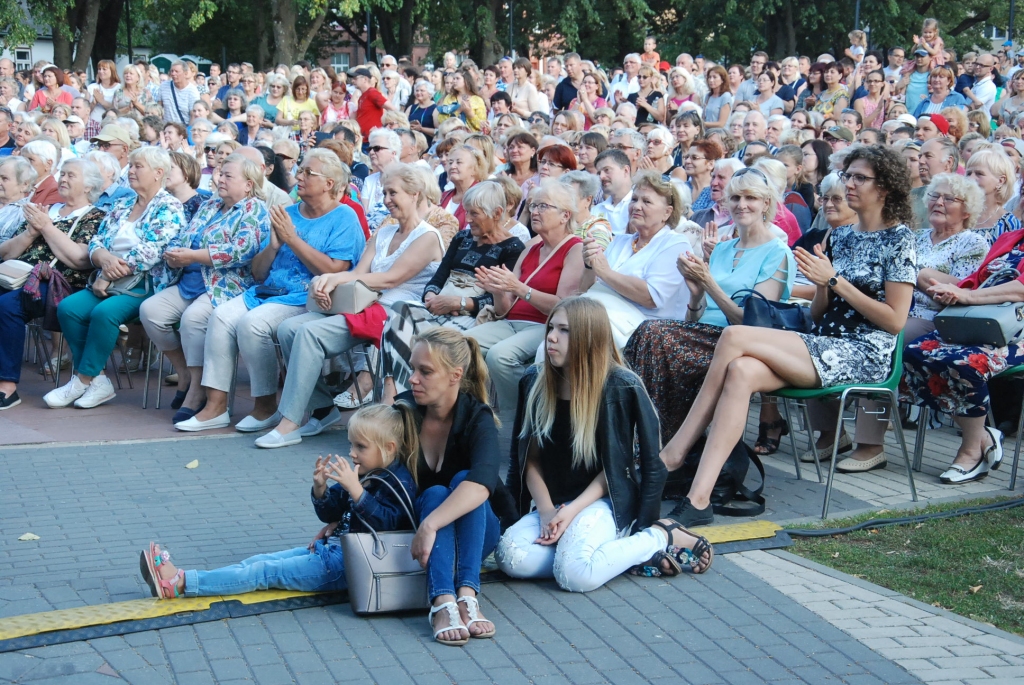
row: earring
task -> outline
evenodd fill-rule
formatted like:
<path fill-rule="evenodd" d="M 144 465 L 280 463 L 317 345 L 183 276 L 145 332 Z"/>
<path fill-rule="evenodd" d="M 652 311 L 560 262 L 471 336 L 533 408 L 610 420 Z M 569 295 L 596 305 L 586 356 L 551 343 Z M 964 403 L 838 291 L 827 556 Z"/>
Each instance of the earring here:
<path fill-rule="evenodd" d="M 762 219 L 765 224 L 769 223 L 768 222 L 767 213 L 764 213 Z"/>

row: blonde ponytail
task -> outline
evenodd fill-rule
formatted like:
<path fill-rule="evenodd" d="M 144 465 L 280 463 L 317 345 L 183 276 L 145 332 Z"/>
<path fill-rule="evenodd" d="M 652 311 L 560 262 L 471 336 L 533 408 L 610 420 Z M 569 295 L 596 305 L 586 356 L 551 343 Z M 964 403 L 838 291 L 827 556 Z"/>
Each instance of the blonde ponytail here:
<path fill-rule="evenodd" d="M 418 430 L 414 410 L 403 402 L 393 406 L 381 405 L 372 405 L 361 408 L 355 412 L 348 422 L 348 430 L 350 438 L 360 437 L 377 448 L 381 453 L 384 468 L 388 467 L 396 460 L 405 465 L 416 480 L 416 465 L 419 453 Z M 388 451 L 388 443 L 392 443 L 396 446 L 393 451 Z"/>
<path fill-rule="evenodd" d="M 412 476 L 418 487 L 418 475 L 417 470 L 420 449 L 419 445 L 417 417 L 415 409 L 404 401 L 395 403 L 392 408 L 400 414 L 402 425 L 402 433 L 403 437 L 399 451 L 400 458 Z"/>
<path fill-rule="evenodd" d="M 429 348 L 432 360 L 449 371 L 462 368 L 463 373 L 460 385 L 460 391 L 467 393 L 482 403 L 489 405 L 488 390 L 489 376 L 485 360 L 478 342 L 474 338 L 465 336 L 457 330 L 443 327 L 434 327 L 413 338 L 412 345 L 423 343 Z"/>

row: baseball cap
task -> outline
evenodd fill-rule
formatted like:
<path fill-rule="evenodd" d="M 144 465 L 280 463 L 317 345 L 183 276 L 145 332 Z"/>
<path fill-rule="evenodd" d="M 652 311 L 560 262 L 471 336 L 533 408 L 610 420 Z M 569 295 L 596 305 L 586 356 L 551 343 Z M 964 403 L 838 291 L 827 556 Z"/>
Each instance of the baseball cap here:
<path fill-rule="evenodd" d="M 1024 140 L 1014 137 L 1004 138 L 1001 142 L 1002 146 L 1015 149 L 1023 158 L 1024 156 Z"/>
<path fill-rule="evenodd" d="M 898 115 L 895 120 L 908 125 L 912 127 L 916 127 L 917 121 L 916 117 L 908 113 L 903 113 L 905 114 Z"/>
<path fill-rule="evenodd" d="M 922 48 L 917 48 L 919 49 L 915 50 L 913 54 L 916 56 L 929 56 L 928 52 Z"/>
<path fill-rule="evenodd" d="M 950 126 L 950 122 L 943 116 L 940 114 L 935 113 L 929 114 L 922 115 L 921 119 L 928 117 L 940 132 L 944 135 L 948 134 Z"/>
<path fill-rule="evenodd" d="M 62 121 L 65 124 L 75 124 L 84 125 L 84 121 L 76 115 L 72 115 Z"/>
<path fill-rule="evenodd" d="M 369 69 L 361 67 L 352 70 L 347 73 L 354 78 L 361 76 L 368 78 L 372 78 L 372 74 Z"/>
<path fill-rule="evenodd" d="M 118 142 L 130 147 L 131 145 L 131 139 L 127 131 L 122 127 L 116 124 L 109 124 L 104 126 L 99 134 L 92 138 L 90 142 Z"/>
<path fill-rule="evenodd" d="M 659 64 L 659 72 L 667 72 L 671 70 L 671 65 L 666 61 L 661 61 Z"/>
<path fill-rule="evenodd" d="M 854 135 L 848 128 L 841 126 L 834 126 L 829 128 L 823 133 L 823 137 L 828 136 L 846 141 L 851 144 L 854 140 Z"/>

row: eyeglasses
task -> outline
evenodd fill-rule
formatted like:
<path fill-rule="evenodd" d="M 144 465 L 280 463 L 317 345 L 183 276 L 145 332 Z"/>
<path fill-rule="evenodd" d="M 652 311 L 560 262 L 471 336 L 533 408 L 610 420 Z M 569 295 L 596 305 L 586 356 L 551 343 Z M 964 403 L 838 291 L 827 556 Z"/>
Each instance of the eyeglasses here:
<path fill-rule="evenodd" d="M 550 209 L 559 209 L 552 205 L 545 203 L 529 203 L 527 206 L 528 211 L 532 213 L 535 212 L 541 212 L 546 211 Z"/>
<path fill-rule="evenodd" d="M 877 79 L 868 79 L 864 82 L 867 84 L 880 84 L 884 82 L 884 80 L 875 78 Z"/>
<path fill-rule="evenodd" d="M 867 176 L 863 174 L 857 173 L 850 174 L 844 171 L 837 174 L 841 182 L 846 183 L 851 181 L 855 187 L 861 187 L 866 181 L 875 180 L 875 177 Z"/>
<path fill-rule="evenodd" d="M 618 144 L 613 144 L 608 146 L 607 148 L 622 151 L 636 149 L 635 147 Z"/>
<path fill-rule="evenodd" d="M 821 197 L 822 206 L 830 204 L 838 206 L 845 201 L 845 197 L 840 195 L 825 195 Z"/>
<path fill-rule="evenodd" d="M 551 167 L 560 169 L 564 169 L 566 167 L 563 165 L 548 159 L 543 159 L 538 161 L 538 166 L 543 167 Z"/>
<path fill-rule="evenodd" d="M 944 204 L 965 203 L 965 200 L 948 194 L 942 194 L 933 192 L 929 192 L 927 195 L 928 199 L 933 202 L 937 202 L 941 198 Z"/>
<path fill-rule="evenodd" d="M 662 140 L 655 138 L 647 139 L 647 146 L 660 146 L 666 144 Z"/>
<path fill-rule="evenodd" d="M 706 157 L 688 154 L 683 157 L 684 161 L 687 160 L 695 162 L 698 161 L 706 161 L 707 159 Z"/>
<path fill-rule="evenodd" d="M 326 175 L 322 173 L 313 171 L 307 167 L 300 167 L 296 172 L 296 177 L 307 177 L 313 176 L 326 177 Z"/>
<path fill-rule="evenodd" d="M 379 153 L 379 152 L 388 150 L 390 149 L 384 146 L 370 146 L 368 149 L 369 152 L 374 152 Z"/>

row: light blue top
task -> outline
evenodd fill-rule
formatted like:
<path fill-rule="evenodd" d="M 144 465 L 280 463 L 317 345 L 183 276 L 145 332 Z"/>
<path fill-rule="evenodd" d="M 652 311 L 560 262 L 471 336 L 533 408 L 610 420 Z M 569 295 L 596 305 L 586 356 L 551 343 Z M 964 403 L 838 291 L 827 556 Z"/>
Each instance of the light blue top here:
<path fill-rule="evenodd" d="M 285 208 L 295 227 L 298 237 L 313 248 L 333 259 L 350 261 L 353 266 L 358 263 L 366 244 L 362 229 L 353 210 L 343 205 L 316 219 L 308 219 L 302 216 L 299 209 L 302 205 L 296 204 Z M 269 273 L 262 285 L 272 288 L 285 288 L 288 294 L 261 299 L 255 295 L 258 286 L 249 287 L 244 294 L 247 309 L 252 309 L 263 303 L 273 303 L 294 306 L 305 306 L 309 284 L 314 275 L 287 245 L 282 245 L 274 259 Z M 269 234 L 261 243 L 261 250 L 266 248 L 270 239 Z"/>
<path fill-rule="evenodd" d="M 795 262 L 792 252 L 785 243 L 776 238 L 754 248 L 738 249 L 739 238 L 719 243 L 714 248 L 709 261 L 710 274 L 726 294 L 731 295 L 740 290 L 753 288 L 756 284 L 769 280 L 776 280 L 783 284 L 783 291 L 779 300 L 784 301 L 790 297 L 796 271 Z M 723 327 L 730 325 L 720 307 L 708 296 L 706 302 L 707 307 L 699 323 Z M 784 259 L 786 264 L 784 276 L 779 267 Z M 741 253 L 735 267 L 734 263 L 737 253 Z"/>

